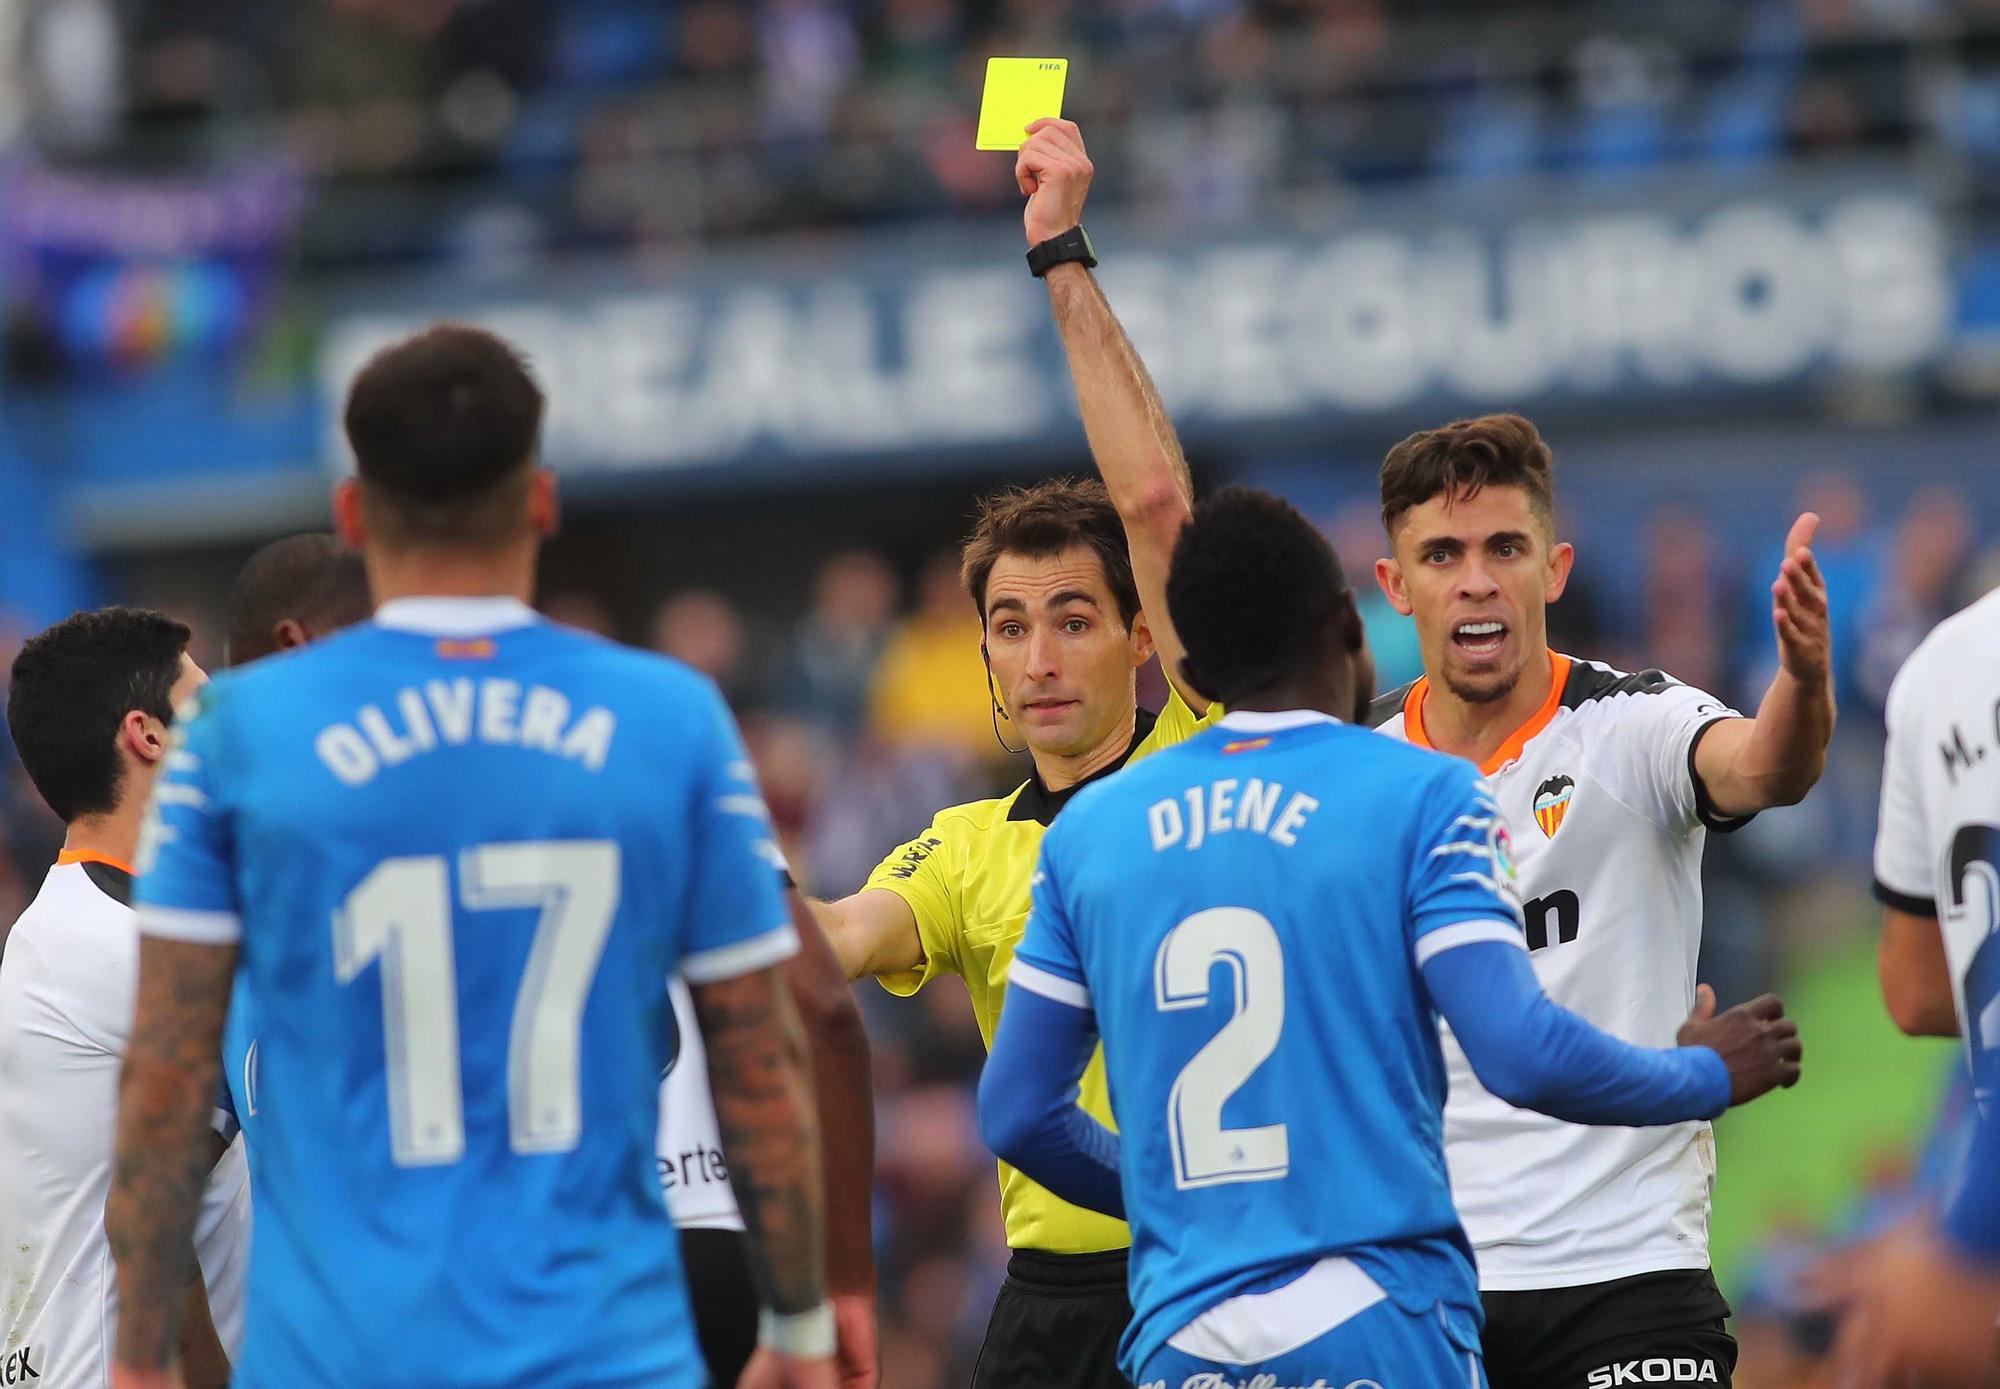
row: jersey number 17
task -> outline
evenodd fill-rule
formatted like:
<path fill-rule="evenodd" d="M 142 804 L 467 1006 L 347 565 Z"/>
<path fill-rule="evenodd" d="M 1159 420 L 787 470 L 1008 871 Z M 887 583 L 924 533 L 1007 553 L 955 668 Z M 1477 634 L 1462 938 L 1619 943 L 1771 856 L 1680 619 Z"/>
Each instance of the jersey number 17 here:
<path fill-rule="evenodd" d="M 581 1136 L 581 1018 L 618 902 L 621 855 L 614 840 L 487 843 L 458 854 L 459 900 L 467 910 L 539 909 L 540 915 L 513 1012 L 508 1058 L 508 1105 L 511 1149 L 523 1155 L 574 1150 Z M 444 855 L 386 858 L 352 890 L 332 918 L 336 978 L 345 985 L 379 959 L 392 1157 L 400 1167 L 443 1165 L 460 1161 L 465 1147 L 450 869 Z"/>

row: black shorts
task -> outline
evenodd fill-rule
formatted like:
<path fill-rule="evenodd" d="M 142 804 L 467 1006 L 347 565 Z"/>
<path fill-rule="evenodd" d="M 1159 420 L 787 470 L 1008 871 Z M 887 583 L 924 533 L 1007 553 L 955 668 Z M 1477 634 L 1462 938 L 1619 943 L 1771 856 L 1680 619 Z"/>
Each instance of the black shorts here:
<path fill-rule="evenodd" d="M 1483 1293 L 1486 1322 L 1482 1348 L 1491 1389 L 1614 1389 L 1629 1385 L 1731 1385 L 1738 1347 L 1723 1325 L 1731 1310 L 1708 1270 L 1649 1273 L 1575 1288 Z"/>
<path fill-rule="evenodd" d="M 732 1229 L 680 1228 L 679 1233 L 684 1277 L 698 1341 L 713 1389 L 733 1389 L 757 1344 L 760 1299 L 752 1277 L 747 1234 Z"/>
<path fill-rule="evenodd" d="M 998 1294 L 972 1379 L 972 1389 L 1130 1389 L 1116 1366 L 1118 1342 L 1132 1316 L 1127 1287 L 1127 1251 L 1066 1255 L 1018 1249 L 1010 1257 L 1007 1276 Z"/>

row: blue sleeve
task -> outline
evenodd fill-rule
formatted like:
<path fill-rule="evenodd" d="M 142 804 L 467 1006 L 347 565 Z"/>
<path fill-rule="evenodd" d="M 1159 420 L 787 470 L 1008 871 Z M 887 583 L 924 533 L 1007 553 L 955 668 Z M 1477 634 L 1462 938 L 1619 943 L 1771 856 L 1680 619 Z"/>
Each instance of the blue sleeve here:
<path fill-rule="evenodd" d="M 1094 1016 L 1088 1009 L 1057 1001 L 1017 984 L 1010 989 L 977 1092 L 980 1133 L 996 1155 L 1069 1203 L 1122 1219 L 1125 1212 L 1120 1176 L 1119 1137 L 1078 1106 L 1079 1082 L 1098 1040 Z"/>
<path fill-rule="evenodd" d="M 1409 893 L 1407 927 L 1414 960 L 1420 967 L 1433 952 L 1472 940 L 1521 940 L 1522 918 L 1509 830 L 1488 786 L 1471 765 L 1458 759 L 1442 760 L 1419 809 L 1413 859 L 1408 868 Z"/>
<path fill-rule="evenodd" d="M 1060 878 L 1064 820 L 1045 837 L 1041 861 L 1033 879 L 1031 915 L 1009 974 L 1009 989 L 978 1091 L 978 1117 L 983 1138 L 998 1156 L 1070 1203 L 1124 1218 L 1118 1136 L 1077 1106 L 1079 1082 L 1098 1040 L 1096 1022 Z"/>
<path fill-rule="evenodd" d="M 1423 978 L 1435 1005 L 1451 1027 L 1482 1085 L 1505 1102 L 1573 1123 L 1613 1125 L 1657 1125 L 1714 1117 L 1728 1107 L 1732 1087 L 1726 1067 L 1715 1050 L 1705 1047 L 1654 1049 L 1632 1045 L 1606 1034 L 1546 997 L 1521 945 L 1481 940 L 1437 952 L 1422 965 Z"/>
<path fill-rule="evenodd" d="M 714 686 L 702 685 L 688 730 L 693 758 L 688 851 L 688 893 L 680 972 L 692 984 L 712 982 L 774 965 L 796 952 L 797 943 L 776 872 L 784 865 L 755 773 L 731 714 Z"/>
<path fill-rule="evenodd" d="M 1965 1175 L 1959 1193 L 1945 1212 L 1943 1224 L 1946 1235 L 1968 1255 L 1983 1263 L 2000 1263 L 2000 1115 L 1988 1114 L 1977 1119 L 1972 1145 L 1965 1164 Z"/>
<path fill-rule="evenodd" d="M 220 788 L 229 780 L 221 767 L 222 709 L 215 687 L 203 691 L 176 719 L 163 766 L 152 791 L 138 849 L 135 903 L 143 933 L 202 944 L 230 944 L 240 938 L 240 907 L 234 869 L 234 826 Z"/>

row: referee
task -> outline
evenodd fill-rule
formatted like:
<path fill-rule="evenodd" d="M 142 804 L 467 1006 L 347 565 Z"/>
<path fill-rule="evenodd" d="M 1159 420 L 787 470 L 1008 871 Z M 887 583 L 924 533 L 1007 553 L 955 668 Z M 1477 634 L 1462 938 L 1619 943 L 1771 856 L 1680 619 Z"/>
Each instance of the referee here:
<path fill-rule="evenodd" d="M 1149 377 L 1089 272 L 1096 262 L 1079 220 L 1092 169 L 1073 124 L 1040 121 L 1020 153 L 1015 174 L 1025 195 L 1029 269 L 1043 279 L 1068 353 L 1091 449 L 1108 483 L 1052 481 L 987 499 L 962 554 L 962 577 L 984 623 L 984 648 L 1002 729 L 1032 757 L 1032 777 L 1008 796 L 942 809 L 923 834 L 889 854 L 857 895 L 816 906 L 850 977 L 875 976 L 893 993 L 908 996 L 942 973 L 963 977 L 989 1047 L 1004 1001 L 1006 973 L 1030 909 L 1030 882 L 1044 831 L 1080 787 L 1206 727 L 1205 702 L 1176 689 L 1158 715 L 1136 708 L 1135 673 L 1157 650 L 1172 678 L 1184 653 L 1164 614 L 1166 560 L 1191 508 L 1186 464 Z M 1002 1205 L 1011 1258 L 972 1380 L 975 1389 L 1124 1389 L 1115 1354 L 1131 1312 L 1125 1284 L 1129 1232 L 1123 1223 L 1066 1203 L 1003 1163 L 1000 1167 Z M 1084 1073 L 1079 1102 L 1102 1122 L 1110 1117 L 1100 1053 Z M 1127 478 L 1166 480 L 1127 491 Z"/>

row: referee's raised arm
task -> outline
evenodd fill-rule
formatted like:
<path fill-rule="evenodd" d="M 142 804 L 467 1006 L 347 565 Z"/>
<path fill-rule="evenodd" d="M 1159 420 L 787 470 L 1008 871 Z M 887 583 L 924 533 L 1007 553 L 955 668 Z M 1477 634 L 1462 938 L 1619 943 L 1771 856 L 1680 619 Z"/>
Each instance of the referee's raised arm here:
<path fill-rule="evenodd" d="M 1179 670 L 1184 649 L 1171 623 L 1165 600 L 1166 578 L 1175 541 L 1191 515 L 1192 481 L 1178 436 L 1146 368 L 1092 274 L 1096 256 L 1079 223 L 1093 170 L 1076 123 L 1050 118 L 1034 123 L 1017 159 L 1016 180 L 1029 199 L 1024 216 L 1031 266 L 1044 280 L 1071 371 L 1089 448 L 1125 528 L 1136 583 L 1165 673 L 1193 709 L 1204 709 L 1207 699 L 1184 686 Z"/>

